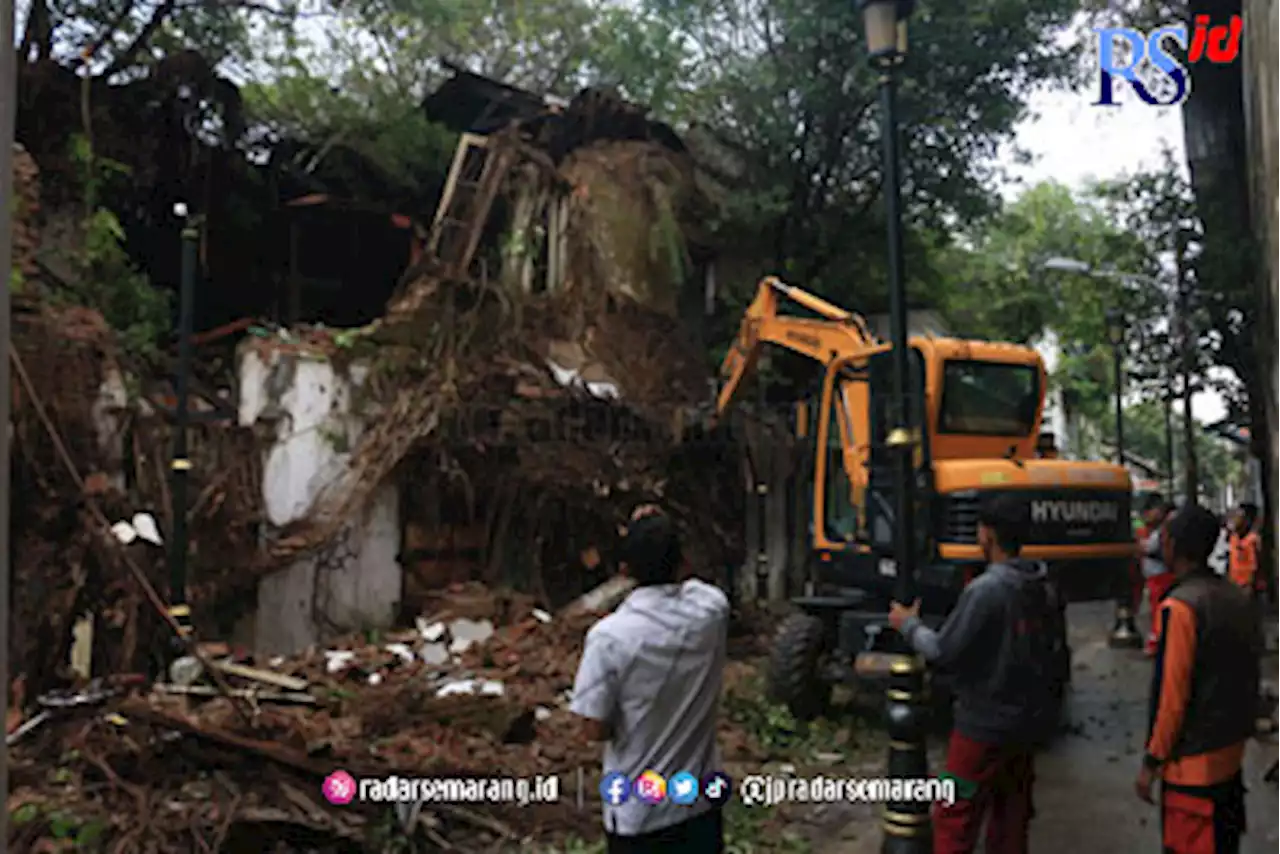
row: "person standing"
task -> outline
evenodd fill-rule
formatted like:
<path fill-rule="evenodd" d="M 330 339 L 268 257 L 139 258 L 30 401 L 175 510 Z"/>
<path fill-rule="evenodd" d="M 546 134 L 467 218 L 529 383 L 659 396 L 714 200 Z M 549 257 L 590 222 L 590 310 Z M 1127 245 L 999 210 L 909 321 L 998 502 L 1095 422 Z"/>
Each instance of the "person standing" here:
<path fill-rule="evenodd" d="M 1143 525 L 1138 534 L 1139 553 L 1142 575 L 1146 584 L 1148 603 L 1151 614 L 1151 624 L 1146 643 L 1146 655 L 1151 656 L 1155 655 L 1159 625 L 1158 616 L 1160 603 L 1174 582 L 1174 577 L 1164 562 L 1162 552 L 1162 530 L 1174 509 L 1173 505 L 1165 500 L 1158 492 L 1147 496 L 1143 512 Z"/>
<path fill-rule="evenodd" d="M 721 589 L 696 579 L 680 580 L 684 564 L 680 540 L 671 519 L 649 504 L 635 511 L 622 545 L 622 570 L 639 584 L 614 613 L 601 619 L 589 630 L 574 686 L 570 710 L 584 719 L 591 738 L 605 743 L 603 768 L 613 787 L 605 792 L 604 819 L 608 852 L 687 852 L 691 854 L 718 854 L 724 848 L 721 810 L 700 797 L 693 803 L 647 802 L 631 794 L 629 783 L 649 771 L 668 779 L 682 771 L 702 779 L 719 767 L 716 733 L 720 692 L 727 645 L 729 601 Z"/>
<path fill-rule="evenodd" d="M 1256 597 L 1265 587 L 1265 580 L 1259 571 L 1261 552 L 1261 540 L 1257 531 L 1258 511 L 1256 505 L 1245 503 L 1240 506 L 1233 520 L 1232 531 L 1229 537 L 1228 578 L 1252 597 Z"/>
<path fill-rule="evenodd" d="M 1197 504 L 1180 509 L 1167 525 L 1166 560 L 1177 579 L 1159 607 L 1161 623 L 1150 694 L 1150 729 L 1135 789 L 1141 799 L 1152 804 L 1154 783 L 1159 779 L 1163 851 L 1173 854 L 1237 854 L 1246 825 L 1242 763 L 1247 743 L 1254 733 L 1260 673 L 1256 635 L 1251 631 L 1250 602 L 1237 586 L 1211 571 L 1207 563 L 1219 533 L 1219 519 Z"/>
<path fill-rule="evenodd" d="M 934 854 L 972 854 L 986 818 L 986 854 L 1026 854 L 1032 813 L 1033 753 L 1057 728 L 1066 673 L 1063 613 L 1043 564 L 1021 559 L 1019 535 L 1028 528 L 1029 514 L 1025 500 L 1010 493 L 989 499 L 979 511 L 978 539 L 989 566 L 964 589 L 952 613 L 938 632 L 926 627 L 919 617 L 919 605 L 892 604 L 889 621 L 931 666 L 951 675 L 955 700 L 954 723 L 947 751 L 945 776 L 956 779 L 959 796 L 953 805 L 936 805 L 933 821 Z"/>

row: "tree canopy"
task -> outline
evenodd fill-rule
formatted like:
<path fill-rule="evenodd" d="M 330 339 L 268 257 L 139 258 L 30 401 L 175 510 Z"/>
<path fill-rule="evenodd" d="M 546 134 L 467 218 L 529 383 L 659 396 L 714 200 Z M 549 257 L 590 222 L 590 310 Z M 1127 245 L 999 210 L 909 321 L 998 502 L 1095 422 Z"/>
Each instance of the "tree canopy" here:
<path fill-rule="evenodd" d="M 845 0 L 479 0 L 117 0 L 32 0 L 23 31 L 19 60 L 31 65 L 48 60 L 98 79 L 121 81 L 159 75 L 166 63 L 193 53 L 240 91 L 244 114 L 220 111 L 223 143 L 284 158 L 292 169 L 312 170 L 341 151 L 353 152 L 398 185 L 426 192 L 424 178 L 447 162 L 454 140 L 425 117 L 421 102 L 453 65 L 535 91 L 569 96 L 585 86 L 611 87 L 686 133 L 701 130 L 732 150 L 745 166 L 715 223 L 730 251 L 751 254 L 762 272 L 780 273 L 843 304 L 866 311 L 883 310 L 884 250 L 879 143 L 882 123 L 855 5 Z M 1034 187 L 1010 204 L 1000 204 L 998 151 L 1010 142 L 1036 88 L 1075 80 L 1083 55 L 1070 38 L 1079 4 L 1065 0 L 961 0 L 920 5 L 911 21 L 911 53 L 899 77 L 909 284 L 915 296 L 942 308 L 962 334 L 1025 341 L 1051 327 L 1069 345 L 1060 380 L 1081 409 L 1101 418 L 1111 382 L 1104 318 L 1110 308 L 1128 317 L 1130 380 L 1140 387 L 1163 384 L 1170 350 L 1171 254 L 1179 244 L 1194 291 L 1188 330 L 1198 344 L 1197 376 L 1212 362 L 1247 374 L 1251 328 L 1241 295 L 1201 285 L 1196 268 L 1200 236 L 1189 192 L 1169 167 L 1079 195 L 1053 183 Z M 1082 275 L 1044 267 L 1055 256 L 1146 279 Z M 731 322 L 755 281 L 726 283 L 725 322 Z"/>

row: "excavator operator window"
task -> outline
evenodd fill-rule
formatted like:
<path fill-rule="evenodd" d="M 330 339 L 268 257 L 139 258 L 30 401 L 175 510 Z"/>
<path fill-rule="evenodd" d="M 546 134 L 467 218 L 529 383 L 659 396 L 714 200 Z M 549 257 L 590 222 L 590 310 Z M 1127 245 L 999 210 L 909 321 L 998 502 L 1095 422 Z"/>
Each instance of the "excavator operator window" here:
<path fill-rule="evenodd" d="M 1035 366 L 966 360 L 948 360 L 944 366 L 939 429 L 940 433 L 991 436 L 1027 436 L 1034 424 L 1040 399 L 1039 376 Z"/>
<path fill-rule="evenodd" d="M 842 409 L 848 414 L 843 394 L 833 398 L 828 414 L 828 419 L 824 493 L 824 527 L 827 537 L 832 541 L 854 542 L 859 527 L 858 508 L 853 502 L 852 484 L 845 467 L 845 436 L 852 440 L 849 430 L 849 419 L 841 415 Z"/>

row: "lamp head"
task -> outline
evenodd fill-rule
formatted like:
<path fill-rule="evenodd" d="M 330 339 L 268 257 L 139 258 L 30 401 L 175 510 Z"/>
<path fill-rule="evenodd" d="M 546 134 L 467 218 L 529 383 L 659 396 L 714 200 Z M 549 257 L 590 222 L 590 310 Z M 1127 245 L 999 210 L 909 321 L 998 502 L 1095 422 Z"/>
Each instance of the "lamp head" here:
<path fill-rule="evenodd" d="M 1091 273 L 1092 269 L 1088 263 L 1073 258 L 1061 257 L 1051 257 L 1044 261 L 1042 265 L 1043 269 L 1051 271 L 1085 274 Z"/>
<path fill-rule="evenodd" d="M 870 61 L 875 65 L 894 65 L 904 60 L 907 52 L 907 21 L 914 9 L 914 0 L 857 0 L 862 15 L 864 30 Z"/>
<path fill-rule="evenodd" d="M 1108 338 L 1110 342 L 1113 346 L 1118 347 L 1124 342 L 1125 332 L 1125 320 L 1123 312 L 1117 309 L 1109 309 L 1106 313 L 1106 326 Z"/>

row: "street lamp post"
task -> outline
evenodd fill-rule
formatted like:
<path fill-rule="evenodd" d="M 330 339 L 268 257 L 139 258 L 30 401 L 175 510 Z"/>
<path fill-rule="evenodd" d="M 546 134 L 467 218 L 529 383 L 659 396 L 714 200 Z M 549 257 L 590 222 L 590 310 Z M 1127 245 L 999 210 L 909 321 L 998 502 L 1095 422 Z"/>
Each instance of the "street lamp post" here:
<path fill-rule="evenodd" d="M 1115 433 L 1116 461 L 1121 467 L 1125 466 L 1124 421 L 1123 414 L 1123 348 L 1126 338 L 1125 316 L 1118 310 L 1109 310 L 1106 314 L 1107 335 L 1112 348 L 1114 381 Z M 1117 594 L 1115 622 L 1109 641 L 1112 647 L 1137 647 L 1143 643 L 1134 623 L 1132 594 L 1127 584 L 1122 591 Z"/>
<path fill-rule="evenodd" d="M 182 220 L 179 313 L 179 352 L 175 381 L 176 406 L 171 467 L 171 493 L 173 528 L 170 540 L 169 563 L 170 574 L 169 611 L 182 635 L 191 632 L 190 611 L 186 596 L 189 540 L 187 521 L 188 505 L 188 484 L 191 467 L 188 447 L 189 413 L 189 388 L 192 363 L 192 345 L 195 284 L 198 270 L 199 219 L 190 215 L 185 204 L 177 204 L 174 209 L 175 215 Z"/>
<path fill-rule="evenodd" d="M 1116 457 L 1118 465 L 1125 466 L 1123 426 L 1123 372 L 1122 349 L 1126 337 L 1125 318 L 1121 312 L 1113 310 L 1106 314 L 1107 333 L 1112 349 L 1115 386 Z M 1132 600 L 1132 591 L 1122 576 L 1117 581 L 1116 615 L 1109 643 L 1112 647 L 1133 648 L 1141 646 L 1143 642 L 1134 622 L 1134 609 L 1137 603 Z M 1159 281 L 1148 276 L 1095 268 L 1086 262 L 1074 258 L 1054 257 L 1043 262 L 1043 269 L 1113 279 L 1122 283 L 1136 281 L 1159 287 Z"/>
<path fill-rule="evenodd" d="M 891 426 L 887 443 L 895 457 L 896 475 L 895 552 L 897 579 L 896 600 L 907 605 L 915 600 L 916 541 L 914 520 L 915 504 L 915 446 L 918 439 L 909 385 L 909 357 L 902 241 L 899 157 L 894 70 L 907 58 L 907 21 L 913 9 L 913 0 L 859 0 L 870 61 L 878 76 L 882 112 L 881 123 L 883 170 L 882 185 L 886 206 L 894 410 L 890 414 Z M 924 669 L 921 661 L 898 637 L 898 653 L 891 666 L 886 706 L 889 739 L 888 776 L 896 778 L 927 777 Z M 932 849 L 932 832 L 928 805 L 921 802 L 889 802 L 883 812 L 883 853 L 888 854 L 925 854 Z"/>

